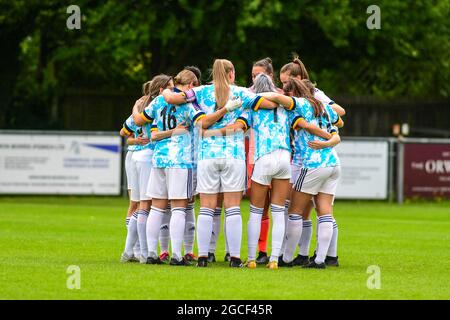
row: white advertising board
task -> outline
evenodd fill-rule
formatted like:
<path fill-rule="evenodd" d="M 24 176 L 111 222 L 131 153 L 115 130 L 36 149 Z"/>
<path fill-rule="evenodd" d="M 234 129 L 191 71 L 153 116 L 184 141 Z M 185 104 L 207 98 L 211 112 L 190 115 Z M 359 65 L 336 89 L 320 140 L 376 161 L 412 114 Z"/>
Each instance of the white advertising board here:
<path fill-rule="evenodd" d="M 101 195 L 119 195 L 121 190 L 121 138 L 117 136 L 54 134 L 17 134 L 8 133 L 0 135 L 0 194 L 69 194 L 86 195 L 90 194 Z"/>
<path fill-rule="evenodd" d="M 336 198 L 359 199 L 386 199 L 388 194 L 388 163 L 389 147 L 387 141 L 343 141 L 335 148 L 341 161 L 342 175 L 337 190 Z"/>

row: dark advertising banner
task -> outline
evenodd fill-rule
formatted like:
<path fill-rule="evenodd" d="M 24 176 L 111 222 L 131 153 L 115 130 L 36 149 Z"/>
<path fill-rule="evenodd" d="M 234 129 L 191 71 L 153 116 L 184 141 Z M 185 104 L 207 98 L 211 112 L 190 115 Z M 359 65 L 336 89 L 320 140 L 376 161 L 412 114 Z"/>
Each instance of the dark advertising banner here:
<path fill-rule="evenodd" d="M 450 143 L 445 144 L 443 143 L 438 144 L 436 143 L 427 144 L 417 143 L 406 143 L 404 146 L 404 193 L 405 197 L 421 197 L 425 198 L 442 197 L 450 198 Z"/>

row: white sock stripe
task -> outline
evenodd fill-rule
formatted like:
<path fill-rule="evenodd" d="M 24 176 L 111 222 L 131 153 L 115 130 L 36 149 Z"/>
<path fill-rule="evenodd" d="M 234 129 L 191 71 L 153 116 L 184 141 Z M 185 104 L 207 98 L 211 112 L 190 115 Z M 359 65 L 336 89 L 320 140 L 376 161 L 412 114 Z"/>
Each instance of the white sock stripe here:
<path fill-rule="evenodd" d="M 264 211 L 264 208 L 259 208 L 252 205 L 250 205 L 250 212 L 256 214 L 260 214 L 262 215 Z"/>
<path fill-rule="evenodd" d="M 137 219 L 138 215 L 137 211 L 136 213 L 135 211 L 132 216 L 133 217 Z"/>
<path fill-rule="evenodd" d="M 214 213 L 214 210 L 213 209 L 205 208 L 201 207 L 203 208 L 200 208 L 199 215 L 204 215 L 213 217 Z"/>
<path fill-rule="evenodd" d="M 188 203 L 187 207 L 185 208 L 188 210 L 194 209 L 195 205 L 192 203 Z"/>
<path fill-rule="evenodd" d="M 311 227 L 312 225 L 312 221 L 310 220 L 304 220 L 303 223 L 303 227 Z"/>
<path fill-rule="evenodd" d="M 149 215 L 149 211 L 145 210 L 139 210 L 138 213 L 138 215 L 144 215 L 148 216 Z"/>
<path fill-rule="evenodd" d="M 172 208 L 171 212 L 172 210 L 172 212 L 176 210 L 179 211 L 184 211 L 187 209 L 183 207 L 175 207 L 173 208 Z"/>
<path fill-rule="evenodd" d="M 283 212 L 285 211 L 285 207 L 279 206 L 280 205 L 271 204 L 271 211 L 274 212 Z"/>
<path fill-rule="evenodd" d="M 155 212 L 163 213 L 163 214 L 167 211 L 164 209 L 160 209 L 152 206 L 151 209 L 153 211 L 157 211 Z"/>
<path fill-rule="evenodd" d="M 298 215 L 289 215 L 288 219 L 293 221 L 302 220 L 302 216 Z"/>

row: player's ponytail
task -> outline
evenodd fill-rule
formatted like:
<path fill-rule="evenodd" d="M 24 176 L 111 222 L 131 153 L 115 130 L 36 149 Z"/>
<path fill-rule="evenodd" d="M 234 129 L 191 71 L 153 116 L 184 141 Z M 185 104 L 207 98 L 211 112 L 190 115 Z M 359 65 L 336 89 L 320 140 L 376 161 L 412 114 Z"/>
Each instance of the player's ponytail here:
<path fill-rule="evenodd" d="M 230 81 L 228 76 L 229 72 L 233 71 L 234 67 L 232 63 L 228 60 L 224 59 L 216 59 L 213 64 L 212 77 L 214 85 L 215 95 L 216 104 L 219 109 L 223 107 L 229 99 L 230 91 Z"/>
<path fill-rule="evenodd" d="M 285 85 L 283 89 L 286 93 L 290 91 L 294 97 L 300 97 L 304 98 L 310 103 L 314 110 L 314 117 L 318 117 L 324 113 L 324 108 L 322 103 L 314 97 L 314 86 L 311 81 L 306 79 L 301 81 L 295 78 L 291 78 Z"/>
<path fill-rule="evenodd" d="M 173 78 L 169 76 L 164 74 L 161 74 L 154 77 L 153 77 L 151 81 L 149 81 L 148 89 L 148 93 L 146 97 L 142 103 L 138 106 L 138 110 L 140 114 L 149 104 L 150 104 L 153 99 L 157 97 L 160 93 L 161 88 L 164 89 L 168 87 L 172 79 Z"/>
<path fill-rule="evenodd" d="M 298 54 L 294 54 L 293 57 L 293 61 L 283 66 L 280 71 L 280 74 L 287 73 L 288 76 L 293 77 L 298 77 L 298 76 L 302 79 L 309 79 L 309 75 L 303 63 L 299 58 Z"/>
<path fill-rule="evenodd" d="M 147 96 L 149 94 L 150 90 L 151 81 L 148 81 L 144 83 L 142 89 L 142 91 L 143 95 Z"/>

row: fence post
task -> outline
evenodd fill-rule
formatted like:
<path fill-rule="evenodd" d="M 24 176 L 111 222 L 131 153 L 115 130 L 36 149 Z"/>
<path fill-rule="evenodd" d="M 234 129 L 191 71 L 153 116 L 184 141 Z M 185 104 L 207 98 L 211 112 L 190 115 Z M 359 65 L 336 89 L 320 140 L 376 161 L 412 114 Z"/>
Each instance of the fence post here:
<path fill-rule="evenodd" d="M 404 200 L 404 144 L 403 142 L 399 140 L 397 144 L 398 148 L 397 149 L 397 200 L 398 204 L 403 204 Z"/>
<path fill-rule="evenodd" d="M 389 157 L 388 164 L 389 168 L 388 169 L 389 174 L 388 177 L 388 202 L 392 203 L 394 200 L 395 193 L 394 178 L 394 170 L 395 162 L 394 164 L 395 154 L 395 146 L 397 142 L 394 138 L 389 138 L 388 142 L 389 146 L 388 157 Z"/>

